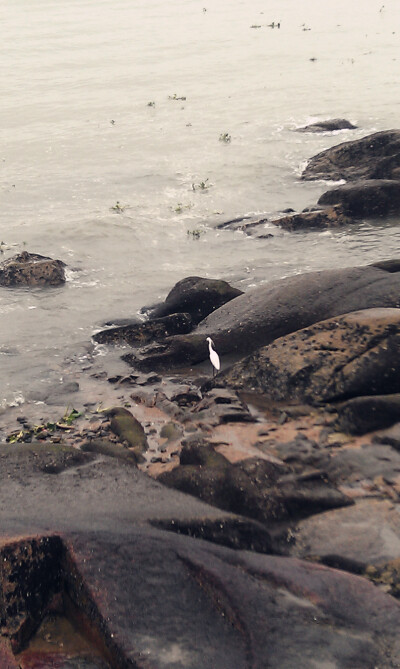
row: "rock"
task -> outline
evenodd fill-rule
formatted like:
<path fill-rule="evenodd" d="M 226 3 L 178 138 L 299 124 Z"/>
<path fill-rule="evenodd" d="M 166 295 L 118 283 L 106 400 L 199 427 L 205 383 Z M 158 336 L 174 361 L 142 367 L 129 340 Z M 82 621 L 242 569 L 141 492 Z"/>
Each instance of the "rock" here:
<path fill-rule="evenodd" d="M 396 423 L 387 429 L 385 429 L 375 435 L 374 436 L 372 441 L 375 443 L 379 443 L 386 444 L 392 446 L 395 450 L 400 451 L 400 422 L 396 422 Z"/>
<path fill-rule="evenodd" d="M 252 234 L 253 230 L 257 230 L 259 226 L 262 226 L 268 223 L 268 219 L 264 217 L 254 218 L 249 216 L 245 216 L 222 222 L 215 226 L 215 229 L 229 229 L 229 230 L 245 232 L 247 234 Z M 268 234 L 264 237 L 271 237 L 274 235 Z"/>
<path fill-rule="evenodd" d="M 351 434 L 363 434 L 375 430 L 390 426 L 396 423 L 400 420 L 400 393 L 367 397 L 356 397 L 342 404 L 338 409 L 338 426 L 343 430 Z"/>
<path fill-rule="evenodd" d="M 143 321 L 136 317 L 132 317 L 130 318 L 114 318 L 110 319 L 102 324 L 102 326 L 107 327 L 119 327 L 137 325 L 143 324 Z"/>
<path fill-rule="evenodd" d="M 0 446 L 0 664 L 5 669 L 13 669 L 22 664 L 8 653 L 11 642 L 17 651 L 48 608 L 67 603 L 65 614 L 72 609 L 83 637 L 91 632 L 98 648 L 114 667 L 143 667 L 185 669 L 256 667 L 310 669 L 310 665 L 347 669 L 387 669 L 400 663 L 398 638 L 400 604 L 364 578 L 293 557 L 256 553 L 241 549 L 269 550 L 274 547 L 268 529 L 258 523 L 219 510 L 161 485 L 116 458 L 84 454 L 86 462 L 51 477 L 35 466 L 37 454 L 32 446 Z M 384 548 L 391 560 L 396 538 L 397 511 L 379 529 L 376 515 L 370 532 L 369 523 L 372 508 L 348 527 L 344 549 L 355 551 L 367 544 L 382 555 Z M 278 484 L 285 467 L 278 469 L 251 460 L 242 472 L 257 485 Z M 320 520 L 327 517 L 332 540 L 339 525 L 334 526 L 332 514 L 358 509 L 359 505 L 314 516 Z M 42 452 L 43 464 L 57 457 L 58 450 L 52 446 L 47 455 Z M 298 485 L 319 479 L 315 471 L 312 478 L 297 479 Z M 40 665 L 49 666 L 53 663 L 40 655 Z M 220 545 L 226 541 L 237 550 Z"/>
<path fill-rule="evenodd" d="M 187 333 L 193 329 L 193 324 L 190 315 L 186 313 L 175 313 L 168 316 L 144 322 L 114 327 L 95 333 L 92 338 L 98 343 L 113 344 L 126 343 L 133 347 L 138 346 L 142 346 L 147 343 L 155 340 L 159 340 L 172 335 Z"/>
<path fill-rule="evenodd" d="M 379 481 L 386 481 L 387 484 L 393 484 L 397 486 L 400 482 L 400 454 L 388 445 L 365 444 L 358 448 L 350 447 L 339 450 L 330 460 L 325 469 L 327 475 L 329 479 L 334 485 L 341 486 L 345 485 L 348 488 L 363 484 L 367 490 L 365 483 L 379 485 Z"/>
<path fill-rule="evenodd" d="M 323 515 L 315 515 L 299 521 L 296 528 L 296 540 L 290 547 L 290 554 L 296 557 L 321 559 L 325 562 L 326 558 L 335 556 L 338 562 L 350 561 L 361 566 L 357 571 L 364 571 L 369 564 L 376 565 L 398 558 L 400 554 L 400 518 L 397 507 L 391 501 L 368 498 L 359 501 L 354 505 L 325 512 Z"/>
<path fill-rule="evenodd" d="M 91 453 L 84 453 L 74 447 L 63 444 L 54 444 L 34 441 L 29 443 L 14 445 L 10 446 L 2 444 L 0 450 L 0 463 L 8 462 L 11 454 L 10 449 L 14 450 L 12 454 L 15 458 L 17 462 L 21 459 L 31 468 L 34 473 L 57 475 L 62 473 L 93 462 L 95 458 Z"/>
<path fill-rule="evenodd" d="M 194 333 L 189 335 L 177 335 L 173 337 L 167 338 L 163 341 L 154 343 L 139 349 L 134 353 L 128 353 L 121 356 L 122 360 L 137 369 L 147 371 L 167 369 L 177 367 L 184 367 L 191 364 L 201 362 L 208 356 L 208 346 L 204 335 L 196 336 Z"/>
<path fill-rule="evenodd" d="M 346 129 L 354 129 L 358 128 L 346 119 L 330 119 L 332 120 L 321 121 L 296 129 L 296 132 L 307 132 L 314 133 L 329 132 Z"/>
<path fill-rule="evenodd" d="M 274 454 L 278 456 L 281 460 L 291 466 L 294 471 L 301 472 L 309 468 L 325 470 L 330 461 L 330 455 L 316 442 L 303 438 L 297 437 L 295 440 L 284 443 L 275 443 L 272 449 Z"/>
<path fill-rule="evenodd" d="M 194 276 L 185 278 L 178 282 L 172 289 L 167 296 L 164 303 L 159 304 L 150 311 L 151 319 L 163 317 L 170 314 L 175 314 L 183 312 L 190 314 L 194 323 L 198 323 L 210 313 L 232 299 L 244 292 L 232 287 L 225 280 L 203 278 Z"/>
<path fill-rule="evenodd" d="M 9 644 L 6 639 L 0 639 L 0 666 L 4 669 L 20 669 L 20 666 L 12 652 Z"/>
<path fill-rule="evenodd" d="M 343 179 L 350 181 L 362 179 L 399 179 L 398 172 L 400 165 L 400 130 L 390 130 L 375 133 L 360 139 L 342 143 L 326 150 L 311 158 L 302 174 L 302 179 L 307 180 L 325 179 L 337 181 Z"/>
<path fill-rule="evenodd" d="M 168 486 L 195 496 L 220 508 L 266 523 L 274 523 L 279 520 L 299 518 L 331 508 L 352 504 L 351 500 L 331 485 L 321 472 L 314 471 L 310 473 L 297 475 L 291 472 L 290 468 L 261 458 L 251 458 L 238 463 L 230 463 L 209 444 L 195 442 L 183 447 L 180 458 L 181 465 L 171 471 L 162 473 L 158 480 Z"/>
<path fill-rule="evenodd" d="M 292 231 L 308 229 L 326 229 L 338 227 L 354 223 L 354 219 L 348 216 L 345 212 L 343 206 L 339 205 L 309 211 L 305 211 L 301 213 L 288 215 L 278 219 L 272 220 L 270 222 L 286 230 Z"/>
<path fill-rule="evenodd" d="M 186 522 L 178 520 L 174 521 L 162 521 L 151 523 L 156 527 L 172 532 L 189 536 L 220 544 L 237 550 L 240 549 L 256 551 L 262 553 L 274 553 L 274 543 L 270 534 L 263 524 L 240 518 L 234 518 L 221 521 L 198 521 Z M 221 531 L 222 527 L 224 531 L 221 537 Z"/>
<path fill-rule="evenodd" d="M 62 285 L 65 281 L 65 264 L 60 260 L 56 260 L 37 254 L 29 253 L 23 250 L 23 252 L 6 260 L 0 264 L 0 285 L 9 287 L 26 286 L 32 287 L 41 286 L 57 286 Z"/>
<path fill-rule="evenodd" d="M 123 407 L 112 407 L 114 408 L 104 410 L 103 413 L 111 419 L 110 426 L 111 430 L 123 441 L 126 441 L 130 448 L 132 448 L 136 456 L 139 456 L 148 449 L 147 437 L 141 424 L 132 414 L 132 413 Z"/>
<path fill-rule="evenodd" d="M 246 404 L 240 399 L 236 393 L 226 389 L 220 388 L 216 388 L 204 394 L 203 398 L 193 409 L 193 419 L 200 420 L 208 424 L 213 425 L 230 422 L 254 422 L 255 420 L 251 414 Z"/>
<path fill-rule="evenodd" d="M 376 218 L 400 213 L 400 181 L 371 179 L 351 183 L 336 187 L 324 193 L 318 200 L 318 205 L 340 205 L 346 214 L 358 219 L 363 217 Z"/>
<path fill-rule="evenodd" d="M 158 369 L 195 364 L 208 358 L 207 336 L 211 336 L 220 356 L 228 353 L 243 356 L 262 346 L 267 345 L 279 337 L 329 318 L 361 309 L 380 307 L 400 307 L 400 262 L 393 259 L 387 267 L 379 263 L 369 266 L 311 272 L 274 281 L 250 290 L 224 305 L 204 319 L 192 333 L 168 338 L 160 343 L 150 345 L 124 357 L 128 363 L 141 369 L 151 371 Z"/>
<path fill-rule="evenodd" d="M 84 452 L 95 453 L 99 453 L 110 457 L 114 457 L 131 465 L 137 466 L 138 458 L 134 451 L 119 444 L 117 444 L 105 438 L 99 438 L 95 439 L 89 439 L 81 445 L 81 450 Z"/>
<path fill-rule="evenodd" d="M 275 400 L 295 400 L 312 404 L 335 401 L 360 395 L 400 392 L 400 359 L 398 353 L 400 345 L 400 309 L 367 309 L 319 322 L 312 326 L 278 339 L 267 347 L 260 348 L 256 353 L 237 363 L 226 372 L 218 377 L 217 383 L 240 389 L 250 389 L 260 391 Z M 353 423 L 355 408 L 352 415 L 343 407 L 340 411 L 340 429 L 347 429 L 349 421 L 344 422 L 344 416 L 352 416 Z M 364 420 L 374 422 L 372 404 L 370 400 Z M 349 405 L 357 407 L 357 403 L 354 399 Z M 389 412 L 393 417 L 393 401 Z"/>
<path fill-rule="evenodd" d="M 173 422 L 168 423 L 164 424 L 160 431 L 160 437 L 166 439 L 168 444 L 169 443 L 179 440 L 183 433 L 179 425 Z"/>

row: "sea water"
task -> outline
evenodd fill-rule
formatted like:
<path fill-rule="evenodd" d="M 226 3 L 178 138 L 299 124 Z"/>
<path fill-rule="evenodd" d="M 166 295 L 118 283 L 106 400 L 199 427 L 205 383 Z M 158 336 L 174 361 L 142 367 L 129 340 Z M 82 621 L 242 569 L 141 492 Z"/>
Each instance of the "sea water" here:
<path fill-rule="evenodd" d="M 222 278 L 242 289 L 304 271 L 362 264 L 398 255 L 400 245 L 399 220 L 361 222 L 338 230 L 289 233 L 267 223 L 263 240 L 248 236 L 243 232 L 217 228 L 221 223 L 243 215 L 272 217 L 289 206 L 297 211 L 315 202 L 330 185 L 323 182 L 302 182 L 299 177 L 307 160 L 322 149 L 378 131 L 398 127 L 400 5 L 397 0 L 366 0 L 361 4 L 346 0 L 250 0 L 44 0 L 3 0 L 0 11 L 3 38 L 0 45 L 1 68 L 0 143 L 0 224 L 1 260 L 23 250 L 62 259 L 68 265 L 66 286 L 49 289 L 0 289 L 0 407 L 41 400 L 40 388 L 73 376 L 77 358 L 82 366 L 91 335 L 106 320 L 135 316 L 142 305 L 163 299 L 175 282 L 188 275 Z M 352 121 L 358 129 L 317 135 L 296 133 L 295 129 L 308 123 L 338 117 Z"/>

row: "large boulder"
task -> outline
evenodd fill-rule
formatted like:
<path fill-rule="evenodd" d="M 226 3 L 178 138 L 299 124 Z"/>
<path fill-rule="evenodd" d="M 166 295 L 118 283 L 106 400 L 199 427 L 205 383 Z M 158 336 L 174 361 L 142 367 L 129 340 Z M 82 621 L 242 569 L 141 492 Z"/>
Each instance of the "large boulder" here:
<path fill-rule="evenodd" d="M 400 130 L 389 130 L 372 134 L 360 139 L 342 143 L 323 151 L 310 159 L 302 175 L 303 180 L 315 180 L 319 179 L 338 180 L 344 179 L 351 181 L 362 179 L 399 179 L 400 157 Z"/>
<path fill-rule="evenodd" d="M 204 319 L 192 333 L 168 338 L 162 342 L 139 350 L 128 358 L 130 364 L 146 369 L 151 369 L 196 363 L 208 358 L 207 336 L 211 336 L 220 355 L 231 353 L 242 357 L 280 337 L 325 319 L 358 310 L 379 307 L 400 307 L 400 261 L 394 260 L 369 266 L 312 272 L 277 280 L 250 290 L 224 305 Z"/>
<path fill-rule="evenodd" d="M 99 650 L 114 667 L 144 667 L 184 669 L 255 667 L 310 669 L 310 665 L 351 669 L 397 666 L 400 660 L 398 640 L 400 604 L 366 579 L 295 558 L 236 550 L 214 543 L 229 538 L 231 526 L 248 539 L 236 548 L 250 547 L 254 536 L 264 537 L 268 531 L 258 523 L 225 513 L 188 496 L 160 485 L 137 470 L 116 459 L 85 454 L 81 464 L 64 468 L 60 445 L 4 445 L 0 453 L 0 610 L 0 667 L 14 669 L 23 665 L 19 658 L 14 659 L 9 646 L 19 652 L 48 609 L 65 606 L 80 622 L 79 631 L 95 640 Z M 50 652 L 46 656 L 44 642 L 32 657 L 30 666 L 101 666 L 101 657 L 92 662 L 64 656 L 62 644 L 67 638 L 50 638 Z M 194 531 L 213 542 L 188 537 Z M 61 465 L 50 474 L 47 465 Z"/>
<path fill-rule="evenodd" d="M 319 322 L 309 327 L 280 338 L 268 346 L 260 348 L 256 353 L 237 363 L 218 380 L 234 388 L 258 390 L 275 400 L 296 400 L 313 404 L 341 400 L 350 397 L 400 392 L 400 309 L 382 309 L 360 311 Z"/>
<path fill-rule="evenodd" d="M 229 301 L 242 294 L 242 291 L 231 286 L 226 281 L 218 279 L 211 279 L 194 276 L 184 278 L 173 287 L 167 296 L 164 302 L 151 308 L 148 308 L 152 319 L 183 312 L 189 313 L 194 323 L 198 323 L 200 321 L 213 311 Z"/>
<path fill-rule="evenodd" d="M 56 260 L 37 254 L 24 252 L 12 257 L 0 264 L 0 285 L 9 287 L 24 286 L 34 287 L 39 286 L 58 286 L 64 283 L 66 279 L 65 274 L 65 264 L 60 260 Z"/>
<path fill-rule="evenodd" d="M 349 183 L 344 185 L 338 186 L 324 193 L 318 200 L 318 205 L 332 205 L 341 206 L 342 210 L 349 216 L 356 218 L 370 217 L 374 218 L 397 214 L 400 212 L 400 181 L 385 179 L 369 179 Z"/>

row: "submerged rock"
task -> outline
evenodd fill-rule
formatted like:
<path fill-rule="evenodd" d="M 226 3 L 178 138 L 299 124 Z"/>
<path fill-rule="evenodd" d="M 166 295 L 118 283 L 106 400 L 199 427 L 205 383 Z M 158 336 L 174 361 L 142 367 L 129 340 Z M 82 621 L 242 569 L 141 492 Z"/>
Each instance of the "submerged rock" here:
<path fill-rule="evenodd" d="M 305 132 L 316 133 L 329 132 L 346 129 L 354 129 L 358 128 L 346 119 L 330 119 L 332 120 L 321 121 L 296 129 L 296 132 Z"/>
<path fill-rule="evenodd" d="M 295 213 L 270 221 L 274 224 L 286 230 L 292 231 L 308 229 L 322 229 L 333 228 L 354 223 L 354 218 L 347 215 L 342 205 L 336 205 L 329 207 L 317 208 L 310 211 L 306 210 L 301 213 Z"/>
<path fill-rule="evenodd" d="M 237 296 L 242 294 L 243 291 L 232 287 L 226 281 L 217 279 L 211 279 L 193 276 L 185 278 L 180 281 L 171 289 L 164 302 L 148 309 L 151 319 L 158 318 L 172 314 L 182 313 L 189 313 L 194 323 L 198 323 L 209 314 Z"/>
<path fill-rule="evenodd" d="M 360 139 L 342 143 L 323 151 L 310 159 L 302 175 L 303 180 L 327 179 L 336 181 L 343 179 L 350 181 L 362 179 L 399 179 L 400 157 L 400 130 L 389 130 L 372 134 Z"/>
<path fill-rule="evenodd" d="M 23 250 L 23 252 L 7 260 L 0 264 L 0 285 L 9 287 L 26 286 L 32 287 L 41 286 L 59 286 L 65 282 L 65 264 L 60 260 L 56 260 L 37 254 L 29 253 Z"/>
<path fill-rule="evenodd" d="M 400 391 L 400 309 L 368 309 L 328 319 L 279 339 L 236 364 L 217 381 L 237 388 L 258 390 L 275 400 L 295 400 L 312 404 L 333 401 L 361 395 L 386 394 Z M 370 411 L 367 420 L 372 418 Z"/>

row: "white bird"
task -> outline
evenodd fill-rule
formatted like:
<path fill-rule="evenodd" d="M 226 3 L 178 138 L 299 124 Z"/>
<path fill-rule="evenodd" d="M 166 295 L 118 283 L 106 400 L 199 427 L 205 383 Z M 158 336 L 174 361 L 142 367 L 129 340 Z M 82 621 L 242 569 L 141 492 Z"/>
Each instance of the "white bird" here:
<path fill-rule="evenodd" d="M 220 359 L 218 354 L 213 347 L 214 343 L 210 337 L 207 337 L 206 340 L 208 342 L 209 346 L 209 355 L 211 363 L 213 367 L 213 377 L 215 374 L 215 370 L 219 371 L 220 369 Z"/>

